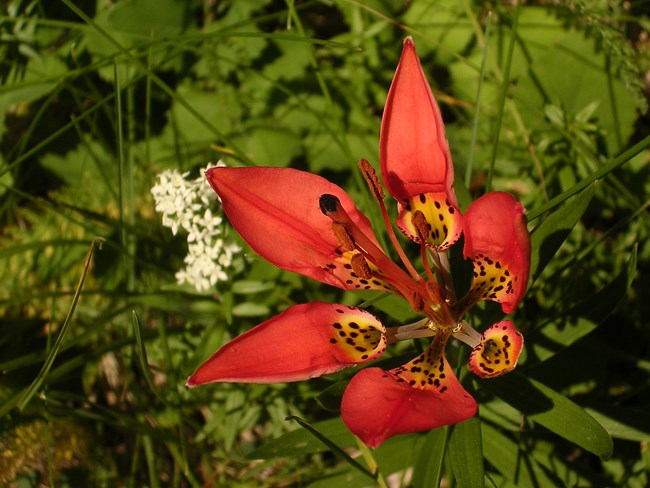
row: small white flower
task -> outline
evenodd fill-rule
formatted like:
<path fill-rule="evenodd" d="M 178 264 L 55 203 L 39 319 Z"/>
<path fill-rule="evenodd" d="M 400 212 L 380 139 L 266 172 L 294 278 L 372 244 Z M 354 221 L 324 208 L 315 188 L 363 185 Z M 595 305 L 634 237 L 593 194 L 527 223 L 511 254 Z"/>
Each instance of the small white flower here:
<path fill-rule="evenodd" d="M 175 274 L 178 284 L 189 284 L 200 292 L 206 291 L 221 281 L 225 281 L 229 278 L 225 270 L 232 266 L 233 256 L 240 252 L 241 248 L 223 237 L 223 218 L 219 199 L 205 178 L 205 171 L 212 167 L 226 165 L 221 161 L 214 165 L 210 164 L 207 168 L 201 170 L 200 176 L 193 180 L 188 180 L 189 172 L 183 173 L 173 170 L 166 170 L 159 174 L 157 184 L 152 187 L 151 192 L 154 198 L 156 211 L 162 214 L 162 224 L 170 229 L 175 236 L 181 228 L 187 233 L 188 253 L 184 259 L 185 268 Z"/>

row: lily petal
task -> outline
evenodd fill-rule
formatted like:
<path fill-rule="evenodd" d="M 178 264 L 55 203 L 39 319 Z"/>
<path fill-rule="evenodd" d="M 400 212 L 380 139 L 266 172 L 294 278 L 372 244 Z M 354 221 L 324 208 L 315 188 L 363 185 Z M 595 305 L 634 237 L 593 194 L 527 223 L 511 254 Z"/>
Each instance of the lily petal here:
<path fill-rule="evenodd" d="M 453 189 L 454 169 L 440 111 L 417 56 L 412 38 L 408 36 L 404 42 L 402 54 L 389 91 L 382 119 L 380 142 L 381 169 L 388 190 L 398 201 L 400 206 L 399 227 L 411 239 L 418 240 L 418 234 L 411 226 L 412 214 L 420 204 L 435 205 L 432 216 L 424 214 L 433 231 L 428 243 L 439 249 L 447 248 L 458 239 L 462 230 L 460 214 L 455 193 Z"/>
<path fill-rule="evenodd" d="M 475 347 L 470 355 L 469 366 L 472 371 L 479 376 L 485 378 L 489 378 L 496 377 L 511 371 L 515 368 L 523 346 L 523 337 L 515 327 L 513 323 L 508 320 L 504 320 L 493 325 L 484 332 L 480 344 Z"/>
<path fill-rule="evenodd" d="M 504 192 L 491 192 L 480 197 L 470 205 L 464 217 L 464 257 L 472 260 L 474 269 L 474 280 L 471 289 L 461 301 L 458 308 L 466 309 L 478 301 L 487 299 L 499 302 L 504 312 L 509 313 L 517 306 L 523 297 L 528 283 L 530 264 L 530 239 L 522 206 L 514 197 Z"/>
<path fill-rule="evenodd" d="M 460 384 L 444 355 L 435 356 L 430 349 L 405 365 L 388 371 L 373 367 L 363 369 L 352 378 L 343 396 L 341 410 L 343 420 L 350 430 L 370 447 L 377 447 L 388 438 L 398 434 L 423 431 L 460 422 L 474 416 L 477 410 L 477 403 Z"/>
<path fill-rule="evenodd" d="M 382 355 L 386 347 L 385 328 L 378 319 L 366 311 L 344 305 L 314 302 L 292 306 L 279 315 L 266 321 L 229 342 L 198 368 L 185 385 L 191 387 L 214 382 L 272 383 L 303 380 L 338 371 L 346 367 L 371 361 Z"/>
<path fill-rule="evenodd" d="M 264 258 L 278 267 L 304 275 L 330 285 L 345 289 L 391 289 L 379 279 L 364 280 L 355 275 L 350 264 L 354 253 L 342 249 L 332 228 L 332 221 L 323 214 L 319 207 L 319 197 L 324 194 L 331 194 L 337 197 L 352 220 L 370 240 L 377 242 L 368 219 L 359 211 L 345 191 L 336 185 L 317 175 L 289 168 L 252 167 L 246 168 L 217 167 L 206 171 L 207 179 L 220 198 L 225 212 L 233 226 L 252 248 Z"/>

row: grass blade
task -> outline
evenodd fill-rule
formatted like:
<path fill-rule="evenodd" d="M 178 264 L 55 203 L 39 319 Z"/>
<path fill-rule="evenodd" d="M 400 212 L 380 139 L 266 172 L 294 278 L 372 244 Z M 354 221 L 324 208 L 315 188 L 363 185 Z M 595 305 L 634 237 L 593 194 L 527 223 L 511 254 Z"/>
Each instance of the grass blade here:
<path fill-rule="evenodd" d="M 24 409 L 41 386 L 51 367 L 62 344 L 64 338 L 70 326 L 72 317 L 74 313 L 80 297 L 82 289 L 90 267 L 96 244 L 99 241 L 95 238 L 91 243 L 89 251 L 86 257 L 84 267 L 69 309 L 55 342 L 42 368 L 17 405 L 20 412 Z"/>
<path fill-rule="evenodd" d="M 285 420 L 292 420 L 297 422 L 301 426 L 329 448 L 341 459 L 373 480 L 378 480 L 378 473 L 372 473 L 365 467 L 360 464 L 350 456 L 341 448 L 329 439 L 316 428 L 301 418 L 296 416 L 288 416 Z"/>

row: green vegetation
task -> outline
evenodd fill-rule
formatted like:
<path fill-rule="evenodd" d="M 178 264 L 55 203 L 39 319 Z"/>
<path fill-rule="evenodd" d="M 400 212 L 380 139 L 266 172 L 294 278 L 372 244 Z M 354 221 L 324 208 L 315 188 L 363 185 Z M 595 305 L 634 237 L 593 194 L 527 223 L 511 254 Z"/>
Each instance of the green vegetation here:
<path fill-rule="evenodd" d="M 650 137 L 647 102 L 650 53 L 648 1 L 484 2 L 441 0 L 388 1 L 201 0 L 8 0 L 0 13 L 0 429 L 0 486 L 266 486 L 355 487 L 376 485 L 429 487 L 442 478 L 451 486 L 647 486 L 650 482 L 650 280 Z M 360 304 L 366 299 L 388 325 L 401 325 L 413 318 L 407 304 L 391 298 L 346 293 L 277 269 L 256 256 L 222 220 L 218 233 L 236 251 L 222 271 L 227 275 L 202 291 L 176 280 L 188 251 L 186 230 L 173 234 L 155 210 L 151 190 L 164 170 L 177 170 L 193 180 L 209 164 L 290 166 L 319 173 L 346 188 L 364 212 L 379 221 L 380 214 L 355 166 L 362 156 L 378 167 L 381 113 L 405 35 L 411 35 L 441 107 L 456 168 L 456 190 L 463 207 L 488 189 L 509 191 L 524 203 L 532 232 L 533 260 L 530 290 L 513 317 L 525 338 L 525 351 L 516 373 L 484 381 L 467 372 L 465 347 L 451 361 L 463 383 L 479 402 L 479 416 L 457 426 L 391 438 L 375 451 L 364 447 L 344 428 L 337 410 L 351 370 L 301 383 L 270 385 L 214 384 L 186 391 L 185 379 L 224 342 L 292 304 L 316 300 Z M 390 350 L 383 363 L 413 357 L 427 342 L 410 341 Z M 501 318 L 500 308 L 488 304 L 471 317 L 478 328 Z M 452 255 L 452 265 L 461 265 L 460 253 Z"/>

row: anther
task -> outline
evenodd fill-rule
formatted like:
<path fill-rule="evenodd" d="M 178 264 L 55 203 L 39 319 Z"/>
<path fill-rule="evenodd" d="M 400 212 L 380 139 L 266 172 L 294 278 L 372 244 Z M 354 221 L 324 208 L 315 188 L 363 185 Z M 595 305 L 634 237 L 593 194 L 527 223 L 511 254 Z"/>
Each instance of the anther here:
<path fill-rule="evenodd" d="M 429 225 L 422 211 L 418 210 L 414 212 L 411 220 L 414 227 L 416 231 L 418 239 L 420 239 L 421 242 L 426 243 L 428 239 L 430 232 Z"/>
<path fill-rule="evenodd" d="M 384 192 L 375 170 L 365 158 L 361 158 L 359 163 L 359 167 L 370 190 L 376 200 L 381 201 L 385 198 Z"/>
<path fill-rule="evenodd" d="M 356 247 L 353 239 L 344 224 L 334 221 L 332 224 L 332 228 L 335 235 L 340 245 L 344 250 L 349 251 L 353 251 Z"/>
<path fill-rule="evenodd" d="M 362 279 L 370 279 L 373 277 L 372 272 L 365 258 L 360 254 L 354 254 L 351 259 L 350 263 L 354 272 Z"/>

